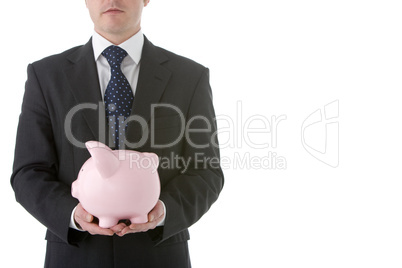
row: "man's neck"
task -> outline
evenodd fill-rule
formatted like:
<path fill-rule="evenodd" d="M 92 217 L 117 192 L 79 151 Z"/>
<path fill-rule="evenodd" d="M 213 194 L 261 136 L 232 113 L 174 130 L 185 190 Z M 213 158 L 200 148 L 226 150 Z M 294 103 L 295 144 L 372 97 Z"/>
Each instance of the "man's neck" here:
<path fill-rule="evenodd" d="M 125 33 L 123 34 L 114 34 L 101 32 L 96 29 L 95 30 L 97 33 L 115 45 L 119 45 L 126 41 L 140 31 L 141 28 L 134 31 Z"/>

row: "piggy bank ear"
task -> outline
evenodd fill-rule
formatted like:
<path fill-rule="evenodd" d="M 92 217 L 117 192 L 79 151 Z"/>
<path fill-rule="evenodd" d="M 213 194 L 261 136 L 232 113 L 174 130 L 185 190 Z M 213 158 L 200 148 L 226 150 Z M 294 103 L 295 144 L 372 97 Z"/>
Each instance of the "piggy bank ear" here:
<path fill-rule="evenodd" d="M 95 163 L 95 167 L 103 178 L 108 178 L 112 176 L 116 172 L 119 167 L 120 163 L 117 157 L 110 148 L 103 144 L 99 142 L 94 141 L 90 141 L 85 143 L 85 144 Z"/>

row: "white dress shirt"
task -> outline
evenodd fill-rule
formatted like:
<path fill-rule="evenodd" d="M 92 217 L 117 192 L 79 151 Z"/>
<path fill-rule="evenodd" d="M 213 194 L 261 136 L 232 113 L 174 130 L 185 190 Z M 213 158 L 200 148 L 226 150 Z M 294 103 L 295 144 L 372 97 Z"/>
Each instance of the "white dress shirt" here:
<path fill-rule="evenodd" d="M 128 54 L 123 60 L 121 64 L 121 69 L 131 87 L 134 97 L 136 90 L 139 75 L 140 63 L 144 41 L 144 37 L 141 30 L 133 36 L 118 46 L 125 50 Z M 96 63 L 98 74 L 102 99 L 104 99 L 104 94 L 111 76 L 110 66 L 105 57 L 101 54 L 105 49 L 113 44 L 95 31 L 92 37 L 92 43 L 94 54 L 94 58 Z M 72 212 L 69 227 L 81 231 L 75 224 L 74 215 L 76 208 Z M 163 226 L 165 221 L 166 213 L 166 207 L 162 200 L 164 211 L 164 218 L 159 222 L 157 226 Z"/>
<path fill-rule="evenodd" d="M 141 56 L 144 42 L 144 37 L 140 29 L 140 31 L 129 39 L 118 46 L 126 51 L 128 54 L 123 60 L 121 64 L 121 69 L 124 75 L 128 81 L 132 89 L 134 97 L 138 80 L 140 65 Z M 104 94 L 109 81 L 111 75 L 110 66 L 105 57 L 101 54 L 105 49 L 113 44 L 100 35 L 96 31 L 92 38 L 92 42 L 93 48 L 98 74 L 100 85 L 101 95 L 104 99 Z"/>

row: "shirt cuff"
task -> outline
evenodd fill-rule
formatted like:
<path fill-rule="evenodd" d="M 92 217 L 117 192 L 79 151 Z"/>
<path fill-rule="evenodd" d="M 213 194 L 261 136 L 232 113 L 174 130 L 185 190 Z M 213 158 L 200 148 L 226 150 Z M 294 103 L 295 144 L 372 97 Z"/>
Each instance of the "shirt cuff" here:
<path fill-rule="evenodd" d="M 76 230 L 84 232 L 84 231 L 77 226 L 74 219 L 74 214 L 77 208 L 77 205 L 73 210 L 71 214 L 69 227 Z"/>
<path fill-rule="evenodd" d="M 166 214 L 166 207 L 163 201 L 161 200 L 159 200 L 162 204 L 163 205 L 164 213 L 163 219 L 157 224 L 157 227 L 162 226 L 164 226 L 165 222 Z"/>

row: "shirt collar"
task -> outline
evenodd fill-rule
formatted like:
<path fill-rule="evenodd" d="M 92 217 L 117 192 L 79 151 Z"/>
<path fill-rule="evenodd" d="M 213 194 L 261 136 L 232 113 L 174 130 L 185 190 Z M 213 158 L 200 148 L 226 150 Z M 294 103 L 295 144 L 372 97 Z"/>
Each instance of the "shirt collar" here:
<path fill-rule="evenodd" d="M 141 30 L 133 36 L 124 42 L 119 45 L 118 46 L 127 51 L 129 57 L 137 64 L 140 62 L 144 41 L 144 37 Z M 105 49 L 113 44 L 95 31 L 92 37 L 92 42 L 95 60 L 97 61 L 101 54 Z"/>

